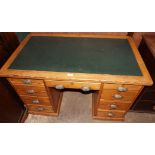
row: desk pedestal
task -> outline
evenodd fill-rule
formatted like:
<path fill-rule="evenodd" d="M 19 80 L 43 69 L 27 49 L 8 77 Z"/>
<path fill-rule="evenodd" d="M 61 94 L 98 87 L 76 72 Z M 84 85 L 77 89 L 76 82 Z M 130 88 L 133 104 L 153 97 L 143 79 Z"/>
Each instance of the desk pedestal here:
<path fill-rule="evenodd" d="M 58 116 L 59 114 L 61 103 L 63 92 L 64 91 L 60 89 L 81 89 L 85 90 L 89 88 L 89 89 L 93 91 L 93 118 L 97 119 L 122 121 L 123 120 L 125 115 L 131 106 L 138 95 L 141 91 L 143 87 L 138 85 L 118 84 L 108 84 L 91 82 L 71 81 L 58 81 L 46 79 L 36 79 L 14 78 L 8 78 L 8 80 L 14 88 L 20 97 L 23 101 L 25 106 L 30 114 L 46 115 L 53 116 Z"/>

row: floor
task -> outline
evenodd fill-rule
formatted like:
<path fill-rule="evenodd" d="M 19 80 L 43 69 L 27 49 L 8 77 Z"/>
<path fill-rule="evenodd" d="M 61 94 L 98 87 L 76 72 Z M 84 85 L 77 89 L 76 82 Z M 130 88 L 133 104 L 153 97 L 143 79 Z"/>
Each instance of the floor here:
<path fill-rule="evenodd" d="M 36 115 L 32 115 L 30 114 L 25 122 L 28 123 L 102 123 L 106 122 L 107 123 L 112 121 L 110 121 L 96 120 L 92 119 L 92 94 L 83 94 L 79 92 L 65 92 L 63 96 L 60 113 L 58 117 L 44 116 Z M 125 122 L 130 123 L 150 123 L 155 122 L 155 114 L 141 113 L 132 112 L 128 112 L 125 119 Z"/>

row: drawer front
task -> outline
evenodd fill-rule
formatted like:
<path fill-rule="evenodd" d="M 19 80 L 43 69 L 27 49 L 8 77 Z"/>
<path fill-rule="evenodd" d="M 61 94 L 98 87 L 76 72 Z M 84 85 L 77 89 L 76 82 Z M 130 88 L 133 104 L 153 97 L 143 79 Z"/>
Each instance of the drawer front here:
<path fill-rule="evenodd" d="M 28 111 L 39 112 L 51 113 L 52 112 L 53 113 L 54 112 L 51 106 L 41 106 L 31 105 L 27 105 Z"/>
<path fill-rule="evenodd" d="M 29 111 L 29 114 L 37 115 L 50 116 L 58 116 L 58 114 L 53 112 L 43 112 L 33 111 Z"/>
<path fill-rule="evenodd" d="M 142 89 L 143 87 L 142 86 L 130 85 L 125 85 L 121 84 L 123 85 L 119 84 L 104 84 L 103 89 L 111 89 L 109 90 L 113 89 L 118 91 L 122 91 L 126 92 L 131 91 L 138 91 Z"/>
<path fill-rule="evenodd" d="M 33 96 L 44 97 L 48 97 L 45 87 L 38 87 L 32 86 L 18 85 L 14 85 L 14 87 L 19 95 L 26 95 Z"/>
<path fill-rule="evenodd" d="M 99 117 L 104 117 L 106 119 L 121 118 L 123 118 L 125 114 L 125 112 L 123 111 L 110 111 L 112 110 L 105 111 L 107 110 L 103 111 L 99 111 L 98 109 L 97 114 Z"/>
<path fill-rule="evenodd" d="M 131 102 L 120 102 L 106 101 L 100 101 L 99 106 L 98 104 L 98 109 L 107 110 L 116 110 L 114 111 L 118 110 L 127 111 L 131 105 Z"/>
<path fill-rule="evenodd" d="M 36 85 L 37 86 L 42 85 L 43 87 L 44 83 L 43 80 L 39 80 L 27 79 L 22 79 L 12 78 L 8 78 L 9 82 L 13 85 Z"/>
<path fill-rule="evenodd" d="M 45 80 L 45 82 L 46 86 L 50 87 L 54 87 L 59 86 L 59 85 L 64 87 L 65 88 L 81 89 L 84 87 L 89 87 L 91 91 L 92 90 L 100 90 L 100 87 L 101 83 L 97 83 L 85 82 L 80 82 L 66 81 L 59 81 Z"/>
<path fill-rule="evenodd" d="M 51 106 L 51 104 L 49 98 L 45 97 L 41 97 L 29 96 L 21 96 L 22 99 L 25 104 L 29 104 L 40 105 L 44 105 Z"/>
<path fill-rule="evenodd" d="M 104 89 L 106 90 L 103 90 L 101 95 L 101 99 L 108 100 L 119 101 L 123 102 L 121 101 L 128 101 L 132 102 L 137 96 L 138 92 L 136 91 L 123 92 L 119 92 L 116 90 Z"/>

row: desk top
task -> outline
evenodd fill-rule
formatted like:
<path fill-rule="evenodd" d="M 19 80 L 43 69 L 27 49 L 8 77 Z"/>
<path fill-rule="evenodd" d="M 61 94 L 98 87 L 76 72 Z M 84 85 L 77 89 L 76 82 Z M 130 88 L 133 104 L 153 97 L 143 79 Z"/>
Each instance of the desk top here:
<path fill-rule="evenodd" d="M 152 84 L 152 81 L 144 63 L 133 41 L 130 37 L 126 36 L 86 36 L 60 35 L 62 34 L 57 35 L 40 33 L 30 33 L 25 39 L 2 68 L 0 74 L 0 76 L 19 77 L 22 75 L 24 77 L 49 78 L 55 78 L 59 80 L 64 79 L 89 80 L 109 82 L 132 83 L 140 84 L 139 83 L 148 85 Z"/>
<path fill-rule="evenodd" d="M 107 74 L 120 75 L 142 75 L 140 69 L 132 51 L 127 39 L 122 39 L 100 38 L 85 38 L 61 37 L 33 36 L 28 42 L 21 51 L 13 63 L 10 67 L 10 69 L 25 70 L 33 70 L 57 72 L 64 72 L 85 73 Z"/>

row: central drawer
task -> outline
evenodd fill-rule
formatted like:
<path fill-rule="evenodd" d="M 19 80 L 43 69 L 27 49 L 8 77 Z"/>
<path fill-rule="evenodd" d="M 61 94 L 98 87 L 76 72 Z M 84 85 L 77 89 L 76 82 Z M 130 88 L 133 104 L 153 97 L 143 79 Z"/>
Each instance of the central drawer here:
<path fill-rule="evenodd" d="M 83 89 L 85 86 L 85 88 L 89 88 L 91 90 L 100 90 L 100 87 L 101 83 L 89 82 L 82 82 L 68 81 L 59 81 L 49 80 L 45 80 L 45 83 L 47 87 L 53 87 L 62 86 L 64 88 L 80 89 Z"/>

